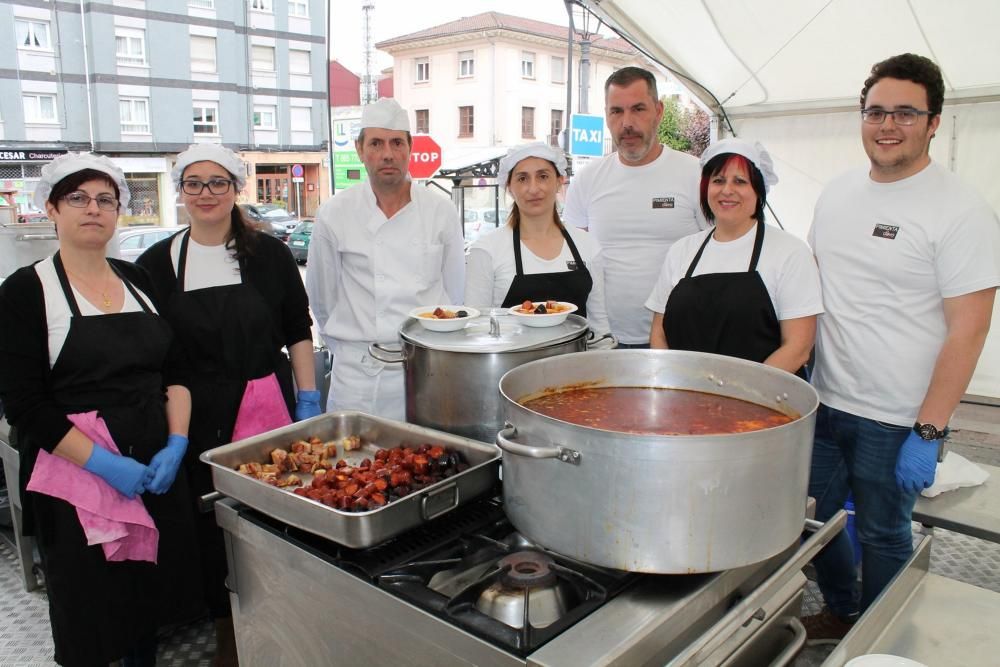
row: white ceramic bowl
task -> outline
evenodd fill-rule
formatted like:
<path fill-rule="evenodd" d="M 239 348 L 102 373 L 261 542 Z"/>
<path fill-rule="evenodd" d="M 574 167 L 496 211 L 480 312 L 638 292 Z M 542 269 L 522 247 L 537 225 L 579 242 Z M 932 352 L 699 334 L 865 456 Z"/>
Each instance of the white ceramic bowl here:
<path fill-rule="evenodd" d="M 554 326 L 563 323 L 569 315 L 577 310 L 577 306 L 571 303 L 565 302 L 556 302 L 563 306 L 567 306 L 568 309 L 557 313 L 535 314 L 527 314 L 520 311 L 520 305 L 508 308 L 507 312 L 516 318 L 521 323 L 527 326 L 538 327 L 545 327 Z M 540 301 L 532 303 L 536 306 L 545 302 Z"/>
<path fill-rule="evenodd" d="M 924 664 L 908 658 L 885 654 L 871 654 L 857 657 L 846 663 L 845 667 L 928 667 Z"/>
<path fill-rule="evenodd" d="M 475 308 L 457 305 L 445 305 L 438 304 L 429 306 L 419 307 L 409 313 L 410 317 L 414 318 L 425 328 L 431 331 L 442 332 L 450 332 L 462 329 L 470 321 L 479 316 L 480 312 Z M 439 307 L 446 310 L 455 311 L 464 310 L 469 314 L 465 317 L 459 317 L 448 319 L 440 319 L 426 316 Z"/>

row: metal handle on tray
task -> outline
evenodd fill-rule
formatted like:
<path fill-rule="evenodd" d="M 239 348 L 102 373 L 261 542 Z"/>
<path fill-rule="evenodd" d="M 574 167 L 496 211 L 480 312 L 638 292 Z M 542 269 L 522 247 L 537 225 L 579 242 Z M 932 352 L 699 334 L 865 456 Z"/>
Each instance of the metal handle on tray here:
<path fill-rule="evenodd" d="M 807 519 L 805 523 L 805 530 L 814 532 L 785 563 L 752 592 L 740 601 L 708 631 L 703 634 L 672 661 L 671 665 L 699 665 L 729 637 L 758 613 L 763 604 L 793 573 L 802 569 L 822 548 L 836 537 L 846 524 L 847 516 L 845 510 L 840 510 L 825 523 Z"/>
<path fill-rule="evenodd" d="M 426 521 L 436 518 L 452 510 L 459 505 L 459 501 L 460 495 L 458 489 L 457 483 L 453 483 L 442 488 L 426 494 L 422 496 L 421 500 L 420 509 L 422 518 Z M 430 499 L 439 496 L 450 491 L 453 492 L 452 500 L 451 504 L 439 510 L 432 513 L 428 513 L 428 506 Z"/>
<path fill-rule="evenodd" d="M 595 349 L 615 349 L 619 343 L 612 333 L 606 333 L 603 335 L 593 339 L 587 339 L 586 344 L 588 350 Z"/>
<path fill-rule="evenodd" d="M 792 662 L 805 645 L 807 638 L 806 630 L 799 619 L 791 616 L 787 616 L 782 619 L 782 626 L 793 634 L 792 640 L 771 663 L 770 667 L 784 667 Z"/>
<path fill-rule="evenodd" d="M 217 491 L 212 491 L 210 493 L 200 496 L 198 505 L 199 507 L 199 512 L 203 514 L 213 512 L 215 503 L 223 498 L 224 498 L 223 494 Z"/>
<path fill-rule="evenodd" d="M 517 436 L 517 429 L 512 425 L 508 424 L 496 435 L 496 444 L 504 451 L 515 455 L 539 459 L 555 458 L 563 462 L 578 465 L 582 457 L 579 451 L 560 446 L 532 446 L 515 443 L 508 439 Z"/>
<path fill-rule="evenodd" d="M 383 363 L 402 363 L 405 359 L 402 350 L 393 350 L 384 347 L 378 342 L 370 344 L 368 349 L 370 356 Z"/>

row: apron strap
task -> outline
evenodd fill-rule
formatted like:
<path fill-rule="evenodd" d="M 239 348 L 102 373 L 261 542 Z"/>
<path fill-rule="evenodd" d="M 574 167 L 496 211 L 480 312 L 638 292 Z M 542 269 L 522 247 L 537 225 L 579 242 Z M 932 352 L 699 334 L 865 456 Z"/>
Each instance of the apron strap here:
<path fill-rule="evenodd" d="M 53 256 L 53 263 L 66 300 L 70 308 L 73 317 L 79 317 L 81 313 L 63 264 L 59 250 Z"/>
<path fill-rule="evenodd" d="M 176 290 L 182 293 L 185 291 L 184 286 L 189 238 L 191 233 L 189 228 L 186 234 L 182 232 L 179 253 L 177 273 L 177 285 Z M 242 256 L 238 260 L 240 275 L 240 282 L 244 284 L 245 266 L 245 262 Z"/>
<path fill-rule="evenodd" d="M 109 262 L 111 268 L 138 303 L 144 312 L 148 314 L 152 314 L 151 310 L 147 304 L 145 299 L 141 297 L 138 291 L 131 283 L 118 269 L 114 264 Z"/>
<path fill-rule="evenodd" d="M 584 268 L 585 264 L 582 259 L 575 244 L 572 239 L 565 226 L 561 226 L 561 232 L 570 250 L 576 264 L 578 270 Z"/>
<path fill-rule="evenodd" d="M 516 226 L 513 231 L 513 247 L 516 269 L 516 276 L 520 276 L 524 275 L 523 269 L 521 249 L 520 233 L 519 226 Z"/>
<path fill-rule="evenodd" d="M 756 222 L 756 232 L 754 246 L 749 268 L 748 272 L 755 272 L 761 254 L 764 237 L 764 224 L 760 222 Z"/>
<path fill-rule="evenodd" d="M 684 278 L 691 278 L 694 271 L 702 255 L 704 250 L 714 233 L 714 228 L 709 231 L 709 232 L 700 247 L 688 268 Z"/>

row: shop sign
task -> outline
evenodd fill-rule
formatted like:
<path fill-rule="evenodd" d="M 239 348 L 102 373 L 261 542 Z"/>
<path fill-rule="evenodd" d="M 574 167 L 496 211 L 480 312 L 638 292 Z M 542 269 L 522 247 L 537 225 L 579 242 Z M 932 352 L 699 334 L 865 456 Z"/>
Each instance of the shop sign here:
<path fill-rule="evenodd" d="M 67 153 L 68 151 L 64 149 L 46 150 L 32 150 L 0 150 L 0 163 L 20 162 L 31 161 L 49 161 Z"/>

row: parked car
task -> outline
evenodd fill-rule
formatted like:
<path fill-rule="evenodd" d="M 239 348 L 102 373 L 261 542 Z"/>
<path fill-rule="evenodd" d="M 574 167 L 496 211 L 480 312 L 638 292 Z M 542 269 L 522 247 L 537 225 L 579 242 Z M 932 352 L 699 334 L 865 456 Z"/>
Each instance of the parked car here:
<path fill-rule="evenodd" d="M 134 227 L 132 228 L 121 228 L 118 232 L 118 238 L 121 258 L 133 262 L 148 248 L 157 242 L 178 232 L 179 228 L 147 227 Z"/>
<path fill-rule="evenodd" d="M 27 212 L 29 213 L 17 214 L 17 223 L 45 223 L 50 221 L 46 213 L 42 212 Z"/>
<path fill-rule="evenodd" d="M 288 244 L 294 258 L 300 264 L 306 264 L 307 260 L 309 246 L 313 224 L 313 220 L 304 220 L 292 231 L 289 237 Z"/>
<path fill-rule="evenodd" d="M 239 204 L 240 208 L 250 221 L 259 225 L 262 230 L 284 241 L 288 240 L 290 234 L 300 222 L 297 217 L 278 205 L 272 204 Z"/>

